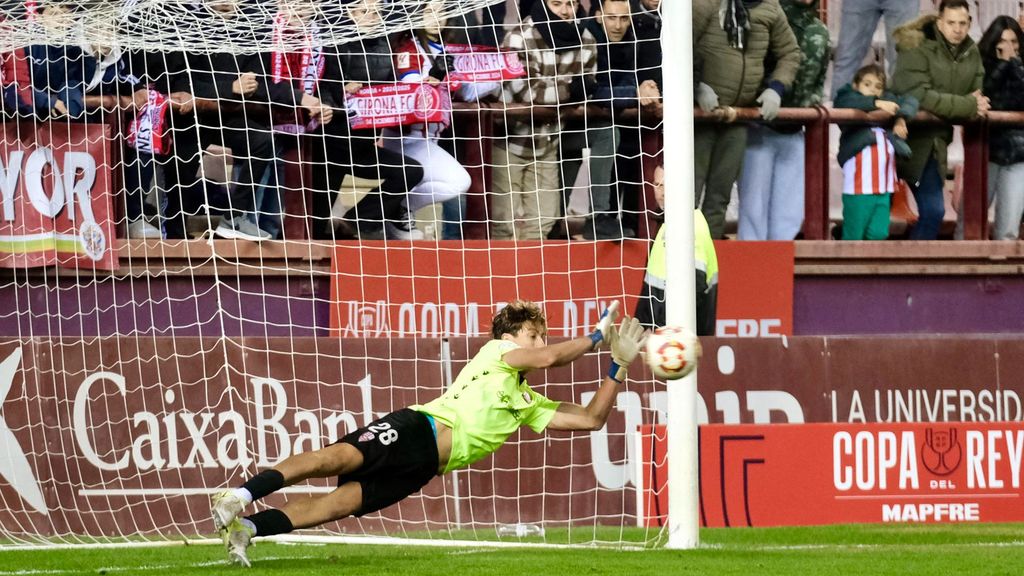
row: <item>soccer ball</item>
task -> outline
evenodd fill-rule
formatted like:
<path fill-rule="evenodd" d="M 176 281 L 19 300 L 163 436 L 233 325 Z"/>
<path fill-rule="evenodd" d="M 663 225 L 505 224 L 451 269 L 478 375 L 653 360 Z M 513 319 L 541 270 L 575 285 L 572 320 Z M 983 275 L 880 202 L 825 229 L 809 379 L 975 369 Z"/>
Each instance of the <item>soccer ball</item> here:
<path fill-rule="evenodd" d="M 702 352 L 698 337 L 692 332 L 686 329 L 677 327 L 660 327 L 648 336 L 646 343 L 646 360 L 649 367 L 657 377 L 667 380 L 673 380 L 682 378 L 688 375 L 696 368 Z"/>

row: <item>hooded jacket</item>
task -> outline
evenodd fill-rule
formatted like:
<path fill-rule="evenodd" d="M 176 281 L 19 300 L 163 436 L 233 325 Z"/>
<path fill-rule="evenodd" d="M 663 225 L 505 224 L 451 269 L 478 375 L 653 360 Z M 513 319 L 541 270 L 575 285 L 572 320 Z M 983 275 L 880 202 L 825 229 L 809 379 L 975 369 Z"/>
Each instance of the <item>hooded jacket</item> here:
<path fill-rule="evenodd" d="M 920 104 L 920 109 L 952 122 L 968 120 L 977 115 L 977 102 L 972 93 L 982 88 L 984 73 L 981 56 L 974 41 L 968 36 L 959 46 L 953 47 L 943 38 L 936 25 L 938 16 L 926 15 L 897 28 L 894 32 L 898 54 L 896 70 L 892 80 L 892 90 L 897 94 L 914 96 Z M 946 175 L 947 148 L 953 137 L 952 125 L 915 125 L 911 127 L 908 141 L 913 156 L 898 163 L 899 176 L 911 183 L 919 182 L 929 158 L 934 156 L 938 163 L 941 175 Z"/>
<path fill-rule="evenodd" d="M 720 21 L 721 0 L 693 0 L 694 57 L 703 61 L 703 81 L 714 89 L 722 106 L 752 106 L 762 89 L 762 83 L 765 79 L 765 60 L 769 52 L 774 56 L 776 64 L 766 82 L 782 94 L 792 86 L 801 62 L 800 49 L 778 0 L 764 0 L 748 8 L 750 26 L 745 51 L 732 47 Z"/>
<path fill-rule="evenodd" d="M 1024 111 L 1024 64 L 1019 57 L 1010 60 L 986 59 L 985 63 L 986 73 L 984 83 L 984 93 L 991 98 L 992 109 L 999 111 Z M 1024 128 L 1017 126 L 991 126 L 990 161 L 1003 166 L 1024 162 Z"/>

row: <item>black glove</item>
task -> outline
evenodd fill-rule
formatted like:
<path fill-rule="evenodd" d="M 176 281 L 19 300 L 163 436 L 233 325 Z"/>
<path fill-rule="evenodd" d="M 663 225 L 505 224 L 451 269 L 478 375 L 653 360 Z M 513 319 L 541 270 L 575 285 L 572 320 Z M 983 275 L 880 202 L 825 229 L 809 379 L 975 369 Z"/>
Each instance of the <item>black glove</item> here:
<path fill-rule="evenodd" d="M 454 57 L 451 55 L 443 54 L 434 59 L 429 75 L 430 76 L 440 81 L 445 80 L 449 73 L 455 69 L 454 62 Z"/>

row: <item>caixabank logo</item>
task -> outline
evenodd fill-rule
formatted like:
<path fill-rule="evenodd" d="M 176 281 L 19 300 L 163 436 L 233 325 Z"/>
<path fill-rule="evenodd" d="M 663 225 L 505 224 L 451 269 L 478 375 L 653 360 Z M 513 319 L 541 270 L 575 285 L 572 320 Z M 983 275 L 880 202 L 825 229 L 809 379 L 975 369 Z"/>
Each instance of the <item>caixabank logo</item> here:
<path fill-rule="evenodd" d="M 6 483 L 35 511 L 45 515 L 48 511 L 39 483 L 30 465 L 25 452 L 4 418 L 3 406 L 13 386 L 15 377 L 18 372 L 22 353 L 19 346 L 5 359 L 0 364 L 0 480 Z"/>

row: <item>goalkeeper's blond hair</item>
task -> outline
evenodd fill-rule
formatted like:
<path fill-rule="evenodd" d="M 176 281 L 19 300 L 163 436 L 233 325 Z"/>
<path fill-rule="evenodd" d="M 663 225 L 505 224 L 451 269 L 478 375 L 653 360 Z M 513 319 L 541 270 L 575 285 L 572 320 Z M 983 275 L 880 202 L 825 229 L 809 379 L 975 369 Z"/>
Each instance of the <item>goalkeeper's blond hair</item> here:
<path fill-rule="evenodd" d="M 516 300 L 507 304 L 494 318 L 492 322 L 492 337 L 499 340 L 503 334 L 516 335 L 525 324 L 531 323 L 539 329 L 546 329 L 546 319 L 540 306 L 534 302 L 522 300 Z"/>

